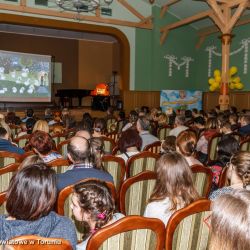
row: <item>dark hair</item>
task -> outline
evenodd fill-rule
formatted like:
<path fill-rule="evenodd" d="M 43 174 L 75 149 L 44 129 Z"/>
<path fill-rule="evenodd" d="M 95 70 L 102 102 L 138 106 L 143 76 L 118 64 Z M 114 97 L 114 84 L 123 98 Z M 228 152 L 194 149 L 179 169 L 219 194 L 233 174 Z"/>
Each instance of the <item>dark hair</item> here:
<path fill-rule="evenodd" d="M 1 138 L 5 136 L 7 134 L 7 130 L 5 128 L 1 127 L 0 128 L 0 136 Z"/>
<path fill-rule="evenodd" d="M 120 111 L 118 115 L 119 115 L 120 119 L 123 120 L 127 117 L 125 117 L 125 112 L 124 111 Z"/>
<path fill-rule="evenodd" d="M 164 153 L 167 153 L 172 151 L 172 152 L 176 151 L 176 137 L 174 136 L 167 136 L 163 142 L 162 144 L 162 148 L 164 151 Z"/>
<path fill-rule="evenodd" d="M 40 218 L 49 214 L 49 213 L 54 207 L 56 199 L 56 175 L 55 171 L 44 163 L 40 163 L 38 164 L 33 164 L 25 167 L 20 170 L 12 177 L 6 196 L 6 209 L 9 215 L 19 220 L 28 220 L 32 221 Z"/>
<path fill-rule="evenodd" d="M 102 156 L 104 153 L 104 142 L 102 137 L 93 137 L 89 139 L 91 149 L 91 153 L 94 163 L 95 161 L 95 166 L 97 169 L 101 169 L 101 170 L 105 171 L 102 164 Z"/>
<path fill-rule="evenodd" d="M 40 153 L 44 155 L 45 155 L 52 151 L 55 146 L 53 140 L 49 134 L 45 132 L 38 130 L 32 134 L 28 144 L 29 144 L 30 147 L 34 148 Z"/>
<path fill-rule="evenodd" d="M 140 117 L 139 117 L 137 122 L 138 122 L 140 126 L 143 131 L 148 131 L 150 128 L 150 122 L 147 118 L 146 116 L 142 116 Z"/>
<path fill-rule="evenodd" d="M 104 134 L 106 130 L 106 123 L 105 119 L 101 118 L 96 118 L 94 122 L 94 123 L 93 127 L 96 132 L 102 132 L 100 133 Z"/>
<path fill-rule="evenodd" d="M 221 141 L 219 141 L 218 145 L 217 160 L 223 167 L 229 162 L 232 155 L 239 151 L 239 144 L 237 140 L 232 136 L 229 135 L 222 138 Z"/>
<path fill-rule="evenodd" d="M 198 114 L 198 109 L 194 108 L 192 110 L 193 113 Z"/>
<path fill-rule="evenodd" d="M 190 110 L 185 110 L 185 118 L 192 118 L 192 111 Z"/>
<path fill-rule="evenodd" d="M 91 151 L 90 144 L 88 140 L 85 138 L 76 136 L 71 138 L 70 142 L 68 143 L 67 148 L 68 153 L 75 162 L 88 162 L 88 163 L 92 162 Z M 74 140 L 76 137 L 79 138 L 79 140 L 82 140 L 81 145 L 82 146 L 78 147 L 77 146 L 74 141 Z"/>
<path fill-rule="evenodd" d="M 130 111 L 129 120 L 131 123 L 135 124 L 137 121 L 139 116 L 137 112 L 135 110 L 131 110 L 133 111 Z"/>
<path fill-rule="evenodd" d="M 30 109 L 27 109 L 26 113 L 27 117 L 31 117 L 30 118 L 32 117 L 34 113 L 33 109 L 29 108 Z"/>
<path fill-rule="evenodd" d="M 194 123 L 199 124 L 203 126 L 205 125 L 205 119 L 203 117 L 199 116 L 195 118 L 194 119 Z"/>
<path fill-rule="evenodd" d="M 31 134 L 34 126 L 36 122 L 37 121 L 33 118 L 28 118 L 26 121 L 27 134 Z"/>
<path fill-rule="evenodd" d="M 121 152 L 124 153 L 126 152 L 127 148 L 132 147 L 137 147 L 137 148 L 139 151 L 142 145 L 142 140 L 137 131 L 133 129 L 129 129 L 123 132 L 122 132 L 121 136 L 118 141 L 118 147 Z"/>
<path fill-rule="evenodd" d="M 85 181 L 79 183 L 74 186 L 74 192 L 78 197 L 79 201 L 79 205 L 82 209 L 82 211 L 90 214 L 91 220 L 96 221 L 95 230 L 99 229 L 109 222 L 112 218 L 115 211 L 115 205 L 110 191 L 105 182 L 96 180 L 91 180 Z M 90 229 L 89 224 L 85 231 L 84 240 L 90 235 Z M 99 218 L 98 215 L 102 213 L 104 216 L 101 218 Z"/>

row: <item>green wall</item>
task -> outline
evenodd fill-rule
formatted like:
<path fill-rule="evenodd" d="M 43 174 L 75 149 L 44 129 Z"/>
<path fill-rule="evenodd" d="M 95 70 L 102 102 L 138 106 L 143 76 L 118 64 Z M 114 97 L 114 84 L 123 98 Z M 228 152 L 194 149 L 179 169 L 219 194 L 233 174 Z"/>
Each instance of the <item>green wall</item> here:
<path fill-rule="evenodd" d="M 214 34 L 209 36 L 198 50 L 194 47 L 198 41 L 197 32 L 192 26 L 188 25 L 170 31 L 164 44 L 165 45 L 160 45 L 160 28 L 166 24 L 178 21 L 178 19 L 170 14 L 168 12 L 163 19 L 160 19 L 160 8 L 156 7 L 153 7 L 152 13 L 154 17 L 154 29 L 152 30 L 136 29 L 135 40 L 135 90 L 146 90 L 179 89 L 201 90 L 208 91 L 208 53 L 206 50 L 207 47 L 213 45 L 217 47 L 216 51 L 221 53 L 221 41 L 219 37 L 220 33 Z M 248 74 L 243 74 L 244 51 L 242 50 L 241 52 L 230 57 L 231 62 L 230 65 L 238 67 L 238 74 L 241 78 L 245 86 L 244 90 L 250 90 L 250 50 L 248 56 Z M 177 57 L 177 63 L 181 62 L 180 58 L 184 56 L 190 56 L 195 60 L 190 63 L 190 69 L 188 78 L 185 77 L 185 68 L 183 65 L 179 71 L 178 71 L 176 66 L 173 66 L 173 72 L 172 77 L 168 77 L 168 61 L 163 57 L 167 54 L 171 54 Z M 231 51 L 234 51 L 240 47 L 240 43 L 242 39 L 250 38 L 250 24 L 238 27 L 233 30 L 234 37 L 232 42 Z M 213 56 L 211 70 L 212 74 L 215 69 L 221 69 L 221 57 Z M 249 44 L 249 51 L 250 49 L 250 42 Z"/>

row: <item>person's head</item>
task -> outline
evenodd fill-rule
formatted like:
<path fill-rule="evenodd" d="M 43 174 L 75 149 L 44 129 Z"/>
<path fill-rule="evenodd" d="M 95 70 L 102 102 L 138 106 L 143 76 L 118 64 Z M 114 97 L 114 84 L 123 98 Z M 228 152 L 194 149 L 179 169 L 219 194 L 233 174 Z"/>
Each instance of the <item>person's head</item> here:
<path fill-rule="evenodd" d="M 217 129 L 218 125 L 218 122 L 216 117 L 210 117 L 212 118 L 208 118 L 206 125 L 206 129 Z"/>
<path fill-rule="evenodd" d="M 185 116 L 179 115 L 178 114 L 175 118 L 175 124 L 176 126 L 180 126 L 184 125 L 185 121 Z"/>
<path fill-rule="evenodd" d="M 33 132 L 37 131 L 39 131 L 37 130 L 42 131 L 46 133 L 49 133 L 49 126 L 47 122 L 48 121 L 42 120 L 38 120 L 35 124 L 33 128 Z"/>
<path fill-rule="evenodd" d="M 176 151 L 176 137 L 174 136 L 167 136 L 163 142 L 161 146 L 162 152 L 163 153 L 173 152 Z"/>
<path fill-rule="evenodd" d="M 53 140 L 49 134 L 45 132 L 38 130 L 32 134 L 30 139 L 29 142 L 29 146 L 35 150 L 38 153 L 42 155 L 46 155 L 51 152 L 54 148 L 55 145 L 54 144 Z"/>
<path fill-rule="evenodd" d="M 235 114 L 237 113 L 237 108 L 235 106 L 231 106 L 230 109 L 230 113 Z"/>
<path fill-rule="evenodd" d="M 232 133 L 231 126 L 230 122 L 228 121 L 224 121 L 226 122 L 222 122 L 220 125 L 220 132 L 224 134 L 227 134 Z"/>
<path fill-rule="evenodd" d="M 129 122 L 133 124 L 136 124 L 137 121 L 139 116 L 138 117 L 138 113 L 134 110 L 133 109 L 130 113 L 129 118 Z"/>
<path fill-rule="evenodd" d="M 54 124 L 52 128 L 53 134 L 59 134 L 63 133 L 64 129 L 62 125 L 58 124 Z"/>
<path fill-rule="evenodd" d="M 85 138 L 83 137 L 75 136 L 71 138 L 69 143 L 67 146 L 68 157 L 71 162 L 74 163 L 92 163 L 91 158 L 91 150 L 89 141 Z"/>
<path fill-rule="evenodd" d="M 90 234 L 101 228 L 111 220 L 115 211 L 115 207 L 113 198 L 110 191 L 105 183 L 101 181 L 95 180 L 91 180 L 87 181 L 81 182 L 74 186 L 74 193 L 72 197 L 72 203 L 71 207 L 76 220 L 84 222 L 87 222 L 88 225 L 86 234 L 84 238 L 88 237 Z"/>
<path fill-rule="evenodd" d="M 9 138 L 9 137 L 8 133 L 6 129 L 2 127 L 0 127 L 0 138 L 3 139 L 8 140 Z"/>
<path fill-rule="evenodd" d="M 192 111 L 192 116 L 195 117 L 199 116 L 198 109 L 197 108 L 193 108 Z"/>
<path fill-rule="evenodd" d="M 190 110 L 185 110 L 185 118 L 188 119 L 192 118 L 192 111 Z"/>
<path fill-rule="evenodd" d="M 63 108 L 62 111 L 62 116 L 70 115 L 70 112 L 68 108 Z"/>
<path fill-rule="evenodd" d="M 52 116 L 52 112 L 50 108 L 46 108 L 45 111 L 45 116 L 50 117 L 48 116 Z"/>
<path fill-rule="evenodd" d="M 197 138 L 195 133 L 194 132 L 189 130 L 184 130 L 186 131 L 183 131 L 177 136 L 176 141 L 176 145 L 177 151 L 183 155 L 183 156 L 187 157 L 192 156 L 195 150 L 197 142 Z"/>
<path fill-rule="evenodd" d="M 118 114 L 118 120 L 125 120 L 126 116 L 125 112 L 124 111 L 120 111 Z"/>
<path fill-rule="evenodd" d="M 104 170 L 102 163 L 102 157 L 104 153 L 104 143 L 102 138 L 100 137 L 93 137 L 88 141 L 90 142 L 91 152 L 93 158 L 95 163 L 95 167 L 98 169 L 100 169 Z"/>
<path fill-rule="evenodd" d="M 31 108 L 30 108 L 26 110 L 26 116 L 30 118 L 32 118 L 34 113 L 33 109 Z"/>
<path fill-rule="evenodd" d="M 167 125 L 168 119 L 167 115 L 163 113 L 161 113 L 158 118 L 158 125 L 160 126 Z"/>
<path fill-rule="evenodd" d="M 11 139 L 12 135 L 12 133 L 9 125 L 3 120 L 1 120 L 0 123 L 0 127 L 4 128 L 7 132 L 8 136 L 8 139 Z"/>
<path fill-rule="evenodd" d="M 238 120 L 238 118 L 237 114 L 231 114 L 229 117 L 229 121 L 231 125 L 236 124 L 237 124 Z"/>
<path fill-rule="evenodd" d="M 199 116 L 198 116 L 194 118 L 194 126 L 199 129 L 203 129 L 205 126 L 205 119 L 203 117 Z"/>
<path fill-rule="evenodd" d="M 119 150 L 123 153 L 127 152 L 128 147 L 129 148 L 136 147 L 139 152 L 142 145 L 142 140 L 137 131 L 133 129 L 129 129 L 123 132 L 122 133 L 118 141 L 118 146 Z"/>
<path fill-rule="evenodd" d="M 250 124 L 250 116 L 249 115 L 245 115 L 241 117 L 240 122 L 241 127 L 246 126 L 249 124 Z"/>
<path fill-rule="evenodd" d="M 159 160 L 157 161 L 156 166 L 157 180 L 152 194 L 149 201 L 157 201 L 165 199 L 167 196 L 170 200 L 171 204 L 171 210 L 176 210 L 178 205 L 186 206 L 197 199 L 198 199 L 198 194 L 194 186 L 192 178 L 192 172 L 187 162 L 184 157 L 180 154 L 176 152 L 170 152 L 161 156 Z"/>
<path fill-rule="evenodd" d="M 230 136 L 226 136 L 223 138 L 218 142 L 217 151 L 217 160 L 224 166 L 229 162 L 232 155 L 239 151 L 239 144 L 237 140 L 232 136 L 228 135 Z"/>
<path fill-rule="evenodd" d="M 106 130 L 106 121 L 102 118 L 96 118 L 94 122 L 93 128 L 94 130 L 94 132 L 102 134 L 104 134 Z"/>
<path fill-rule="evenodd" d="M 112 116 L 113 116 L 114 112 L 114 111 L 113 107 L 109 106 L 111 107 L 108 107 L 107 111 L 107 115 Z"/>
<path fill-rule="evenodd" d="M 19 166 L 18 170 L 19 168 L 19 170 L 27 166 L 34 165 L 32 164 L 37 164 L 44 163 L 43 159 L 38 155 L 36 154 L 32 155 L 30 155 L 26 157 L 25 158 L 21 163 Z"/>
<path fill-rule="evenodd" d="M 36 120 L 32 118 L 28 118 L 26 122 L 27 134 L 31 134 L 33 130 L 33 128 L 36 122 Z"/>
<path fill-rule="evenodd" d="M 80 137 L 82 137 L 88 140 L 92 137 L 91 133 L 87 130 L 80 130 L 76 132 L 75 136 Z"/>
<path fill-rule="evenodd" d="M 216 199 L 212 204 L 211 229 L 211 233 L 210 250 L 225 250 L 246 249 L 250 249 L 250 235 L 249 237 L 250 229 L 250 192 L 246 190 L 235 190 L 233 193 L 225 194 Z"/>
<path fill-rule="evenodd" d="M 240 151 L 242 152 L 238 152 L 233 155 L 230 161 L 228 173 L 228 177 L 230 180 L 231 185 L 236 184 L 241 184 L 242 182 L 243 188 L 246 188 L 249 184 L 250 186 L 250 152 L 244 151 Z"/>
<path fill-rule="evenodd" d="M 56 191 L 56 174 L 54 170 L 43 163 L 40 163 L 27 166 L 21 169 L 12 177 L 6 196 L 6 209 L 9 216 L 13 217 L 18 220 L 24 220 L 33 221 L 45 216 L 49 214 L 49 212 L 53 210 L 56 199 L 57 192 Z"/>
<path fill-rule="evenodd" d="M 139 132 L 144 131 L 148 131 L 150 128 L 150 122 L 147 118 L 146 116 L 141 116 L 143 117 L 139 117 L 137 121 L 137 129 Z"/>

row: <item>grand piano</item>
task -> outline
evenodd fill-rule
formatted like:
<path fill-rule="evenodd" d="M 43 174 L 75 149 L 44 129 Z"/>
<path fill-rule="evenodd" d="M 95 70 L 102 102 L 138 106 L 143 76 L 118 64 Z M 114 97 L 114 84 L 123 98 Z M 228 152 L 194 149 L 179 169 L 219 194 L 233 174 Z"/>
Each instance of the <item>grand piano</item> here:
<path fill-rule="evenodd" d="M 79 104 L 79 106 L 81 106 L 82 98 L 88 96 L 90 96 L 91 90 L 75 89 L 60 89 L 62 90 L 57 90 L 57 94 L 56 92 L 55 96 L 60 98 L 60 102 L 61 106 L 65 106 L 66 99 L 69 103 L 69 106 L 72 107 L 72 99 L 74 98 L 78 98 Z"/>

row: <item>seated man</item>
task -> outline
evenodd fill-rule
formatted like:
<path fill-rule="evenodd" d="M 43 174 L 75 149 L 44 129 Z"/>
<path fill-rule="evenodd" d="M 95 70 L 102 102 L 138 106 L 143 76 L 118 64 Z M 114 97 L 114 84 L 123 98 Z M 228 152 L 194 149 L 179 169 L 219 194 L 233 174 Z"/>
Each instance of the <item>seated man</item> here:
<path fill-rule="evenodd" d="M 2 127 L 0 127 L 0 151 L 6 151 L 19 154 L 24 154 L 24 150 L 18 147 L 11 143 L 11 141 L 9 141 L 9 136 L 6 129 Z"/>
<path fill-rule="evenodd" d="M 245 115 L 241 117 L 240 122 L 240 126 L 241 126 L 238 131 L 241 136 L 246 136 L 250 135 L 250 117 L 249 115 Z"/>
<path fill-rule="evenodd" d="M 142 140 L 142 143 L 141 150 L 145 149 L 144 148 L 144 147 L 157 141 L 159 141 L 159 139 L 151 134 L 150 133 L 149 131 L 150 127 L 150 121 L 144 116 L 140 117 L 139 118 L 137 121 L 137 129 Z"/>
<path fill-rule="evenodd" d="M 181 115 L 177 115 L 175 118 L 175 125 L 174 123 L 175 128 L 170 131 L 169 135 L 173 136 L 177 136 L 176 137 L 183 131 L 188 129 L 188 127 L 184 126 L 185 121 L 185 117 Z"/>
<path fill-rule="evenodd" d="M 94 178 L 109 182 L 113 182 L 112 176 L 108 173 L 103 171 L 96 168 L 94 161 L 95 157 L 91 151 L 90 144 L 88 140 L 82 137 L 75 136 L 71 138 L 70 142 L 67 147 L 68 155 L 69 160 L 73 163 L 70 170 L 69 170 L 64 173 L 57 175 L 57 187 L 58 191 L 62 190 L 65 187 L 76 183 L 81 180 L 88 178 Z"/>

